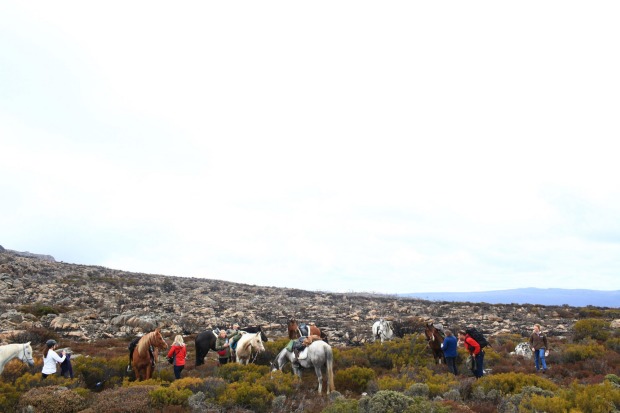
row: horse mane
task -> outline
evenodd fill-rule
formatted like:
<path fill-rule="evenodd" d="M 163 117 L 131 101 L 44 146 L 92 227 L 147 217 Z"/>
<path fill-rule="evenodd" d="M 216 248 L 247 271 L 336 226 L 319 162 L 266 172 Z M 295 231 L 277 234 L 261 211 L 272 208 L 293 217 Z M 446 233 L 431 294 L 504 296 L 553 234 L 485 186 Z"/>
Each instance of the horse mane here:
<path fill-rule="evenodd" d="M 144 354 L 145 351 L 148 351 L 148 348 L 150 344 L 152 338 L 157 331 L 153 331 L 146 334 L 140 339 L 137 345 L 137 350 L 139 354 Z"/>

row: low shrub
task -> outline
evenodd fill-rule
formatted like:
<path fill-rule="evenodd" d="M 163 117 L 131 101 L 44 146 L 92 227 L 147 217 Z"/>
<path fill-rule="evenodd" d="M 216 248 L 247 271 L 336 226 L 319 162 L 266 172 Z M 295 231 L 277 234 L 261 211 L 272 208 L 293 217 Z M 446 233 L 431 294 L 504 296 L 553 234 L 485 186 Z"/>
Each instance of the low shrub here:
<path fill-rule="evenodd" d="M 391 375 L 384 375 L 379 377 L 375 380 L 379 390 L 383 390 L 404 391 L 408 385 L 408 381 L 406 377 L 395 377 Z"/>
<path fill-rule="evenodd" d="M 3 381 L 13 383 L 20 377 L 31 369 L 28 366 L 28 365 L 16 358 L 12 360 L 5 365 L 3 370 L 0 376 Z"/>
<path fill-rule="evenodd" d="M 12 384 L 4 383 L 0 383 L 0 411 L 5 412 L 15 411 L 18 402 L 21 394 Z"/>
<path fill-rule="evenodd" d="M 203 391 L 205 387 L 205 379 L 200 378 L 196 377 L 187 377 L 176 380 L 171 383 L 170 387 L 176 389 L 190 389 L 194 393 L 199 391 Z"/>
<path fill-rule="evenodd" d="M 96 394 L 90 407 L 95 413 L 119 413 L 123 412 L 140 413 L 149 413 L 153 410 L 149 404 L 150 400 L 149 393 L 158 387 L 151 385 L 141 385 L 139 386 L 119 387 L 105 390 L 100 393 Z"/>
<path fill-rule="evenodd" d="M 87 388 L 94 390 L 100 389 L 103 384 L 110 386 L 119 385 L 125 373 L 127 362 L 126 357 L 118 357 L 109 359 L 98 357 L 77 357 L 72 363 L 75 375 L 82 377 Z"/>
<path fill-rule="evenodd" d="M 376 374 L 371 368 L 354 366 L 335 372 L 334 382 L 337 389 L 341 391 L 348 390 L 358 393 L 364 392 L 367 388 L 369 382 L 375 379 Z"/>
<path fill-rule="evenodd" d="M 204 382 L 204 389 L 202 390 L 206 398 L 211 401 L 216 401 L 224 392 L 226 390 L 227 384 L 225 380 L 221 378 L 217 377 L 207 377 Z"/>
<path fill-rule="evenodd" d="M 17 408 L 26 409 L 30 406 L 36 411 L 43 411 L 47 413 L 69 413 L 78 412 L 86 408 L 86 400 L 78 394 L 62 386 L 47 386 L 45 387 L 33 388 L 21 396 Z"/>
<path fill-rule="evenodd" d="M 251 363 L 252 364 L 243 365 L 236 363 L 227 363 L 229 364 L 222 365 L 219 370 L 219 376 L 230 382 L 237 382 L 241 381 L 248 382 L 254 382 L 262 377 L 269 372 L 269 366 L 263 366 Z"/>
<path fill-rule="evenodd" d="M 618 353 L 620 353 L 620 338 L 617 338 L 613 337 L 615 338 L 610 338 L 605 342 L 605 346 L 609 349 L 614 351 Z"/>
<path fill-rule="evenodd" d="M 592 385 L 583 385 L 573 384 L 570 397 L 573 401 L 576 408 L 589 413 L 605 413 L 612 412 L 620 409 L 620 389 L 615 386 L 609 381 L 602 382 L 604 383 Z"/>
<path fill-rule="evenodd" d="M 520 393 L 525 386 L 535 386 L 545 390 L 555 391 L 558 387 L 552 381 L 532 374 L 516 373 L 501 373 L 503 374 L 488 375 L 481 378 L 473 385 L 473 389 L 480 388 L 486 393 L 493 389 L 497 391 L 501 394 L 513 394 Z"/>
<path fill-rule="evenodd" d="M 567 363 L 572 363 L 591 359 L 595 359 L 603 357 L 606 351 L 604 346 L 596 343 L 591 343 L 587 344 L 569 344 L 565 346 L 562 352 L 561 357 L 562 360 Z"/>
<path fill-rule="evenodd" d="M 555 413 L 564 413 L 569 411 L 570 403 L 565 399 L 558 397 L 550 397 L 542 395 L 534 394 L 529 397 L 522 399 L 520 406 L 521 411 Z"/>
<path fill-rule="evenodd" d="M 364 411 L 369 413 L 374 412 L 388 412 L 392 413 L 405 412 L 409 406 L 414 405 L 414 399 L 403 394 L 403 393 L 388 390 L 376 392 L 378 393 L 371 397 Z"/>
<path fill-rule="evenodd" d="M 175 405 L 180 406 L 187 405 L 188 398 L 194 394 L 190 389 L 184 388 L 181 389 L 173 387 L 158 387 L 149 392 L 150 405 L 156 408 L 163 408 L 167 406 Z"/>
<path fill-rule="evenodd" d="M 334 357 L 334 361 L 335 365 L 339 368 L 346 368 L 354 366 L 365 367 L 370 367 L 370 362 L 367 357 L 366 352 L 361 348 L 353 348 L 343 351 L 337 348 L 333 348 Z"/>
<path fill-rule="evenodd" d="M 358 401 L 354 399 L 338 398 L 331 404 L 324 409 L 321 413 L 358 413 L 359 411 L 358 405 Z"/>
<path fill-rule="evenodd" d="M 283 395 L 288 396 L 293 394 L 295 390 L 294 385 L 295 376 L 278 370 L 271 373 L 260 378 L 256 383 L 263 385 L 266 389 L 272 393 L 277 396 Z"/>
<path fill-rule="evenodd" d="M 37 317 L 41 317 L 50 314 L 61 314 L 67 311 L 67 308 L 62 306 L 56 306 L 40 303 L 35 303 L 31 304 L 23 305 L 18 308 L 20 312 L 33 314 Z"/>
<path fill-rule="evenodd" d="M 608 374 L 605 376 L 605 380 L 610 382 L 613 384 L 620 386 L 620 377 L 614 374 Z"/>
<path fill-rule="evenodd" d="M 415 383 L 409 387 L 405 392 L 404 394 L 410 397 L 420 397 L 425 398 L 425 399 L 429 397 L 429 387 L 427 384 L 423 383 Z"/>
<path fill-rule="evenodd" d="M 574 328 L 573 340 L 577 342 L 587 338 L 604 341 L 610 336 L 610 326 L 608 321 L 601 319 L 587 318 L 589 319 L 578 320 L 574 325 L 573 330 Z"/>
<path fill-rule="evenodd" d="M 256 383 L 252 384 L 247 382 L 236 382 L 229 385 L 218 399 L 219 403 L 223 406 L 229 408 L 235 406 L 239 406 L 257 412 L 267 412 L 275 396 L 271 393 L 263 386 Z"/>
<path fill-rule="evenodd" d="M 20 392 L 24 393 L 33 388 L 55 385 L 66 385 L 70 381 L 64 378 L 57 375 L 52 375 L 48 376 L 44 381 L 40 372 L 36 373 L 27 373 L 16 379 L 14 384 L 16 389 Z"/>

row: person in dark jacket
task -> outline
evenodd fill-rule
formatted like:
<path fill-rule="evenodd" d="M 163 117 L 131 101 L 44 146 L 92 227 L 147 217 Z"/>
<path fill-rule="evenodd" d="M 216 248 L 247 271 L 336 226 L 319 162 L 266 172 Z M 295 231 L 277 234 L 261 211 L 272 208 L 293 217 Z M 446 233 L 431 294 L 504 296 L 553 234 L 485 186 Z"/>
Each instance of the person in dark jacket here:
<path fill-rule="evenodd" d="M 444 332 L 445 336 L 444 340 L 441 346 L 443 352 L 446 360 L 446 363 L 450 372 L 455 375 L 458 375 L 457 363 L 456 362 L 458 354 L 457 351 L 457 339 L 450 330 L 446 329 Z"/>
<path fill-rule="evenodd" d="M 63 377 L 72 379 L 74 378 L 72 366 L 71 361 L 71 354 L 67 352 L 64 354 L 66 355 L 65 359 L 60 365 L 61 370 L 59 374 Z"/>
<path fill-rule="evenodd" d="M 220 365 L 226 364 L 229 360 L 231 355 L 231 351 L 228 338 L 227 339 L 227 334 L 226 330 L 220 330 L 219 336 L 216 341 L 215 348 L 218 354 L 218 360 Z"/>
<path fill-rule="evenodd" d="M 537 373 L 542 366 L 543 373 L 546 373 L 547 367 L 545 357 L 548 346 L 547 337 L 541 332 L 541 328 L 540 324 L 535 324 L 532 335 L 530 337 L 529 343 L 535 357 L 535 366 Z"/>

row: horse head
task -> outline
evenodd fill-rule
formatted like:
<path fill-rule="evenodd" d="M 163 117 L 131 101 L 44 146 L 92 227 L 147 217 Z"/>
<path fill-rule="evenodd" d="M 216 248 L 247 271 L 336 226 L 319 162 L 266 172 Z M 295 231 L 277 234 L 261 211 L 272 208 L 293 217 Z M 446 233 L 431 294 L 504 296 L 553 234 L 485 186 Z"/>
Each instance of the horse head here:
<path fill-rule="evenodd" d="M 268 340 L 268 338 L 259 325 L 258 328 L 258 332 L 260 333 L 260 337 L 263 342 L 269 341 Z"/>
<path fill-rule="evenodd" d="M 294 318 L 290 318 L 292 319 L 289 319 L 287 324 L 289 339 L 296 339 L 300 337 L 301 335 L 297 322 Z"/>
<path fill-rule="evenodd" d="M 164 350 L 168 348 L 168 346 L 159 329 L 158 327 L 153 333 L 150 342 L 151 345 L 159 349 Z"/>
<path fill-rule="evenodd" d="M 35 366 L 34 365 L 33 353 L 32 348 L 30 342 L 29 342 L 22 344 L 22 354 L 20 358 L 22 362 L 26 363 L 31 367 Z"/>
<path fill-rule="evenodd" d="M 252 347 L 257 351 L 260 352 L 264 352 L 265 350 L 263 343 L 262 338 L 260 333 L 256 333 L 254 338 L 252 338 L 251 343 Z"/>

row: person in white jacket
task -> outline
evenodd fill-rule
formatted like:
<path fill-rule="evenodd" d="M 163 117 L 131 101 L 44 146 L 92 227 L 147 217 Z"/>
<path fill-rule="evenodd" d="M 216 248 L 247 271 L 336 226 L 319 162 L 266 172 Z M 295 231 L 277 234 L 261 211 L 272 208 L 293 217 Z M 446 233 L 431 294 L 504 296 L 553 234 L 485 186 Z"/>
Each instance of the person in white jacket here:
<path fill-rule="evenodd" d="M 64 351 L 65 350 L 61 351 L 61 357 L 54 351 L 57 347 L 57 341 L 51 339 L 46 342 L 46 347 L 43 353 L 43 358 L 42 379 L 44 379 L 48 376 L 56 373 L 56 363 L 61 363 L 65 360 L 66 356 Z"/>

